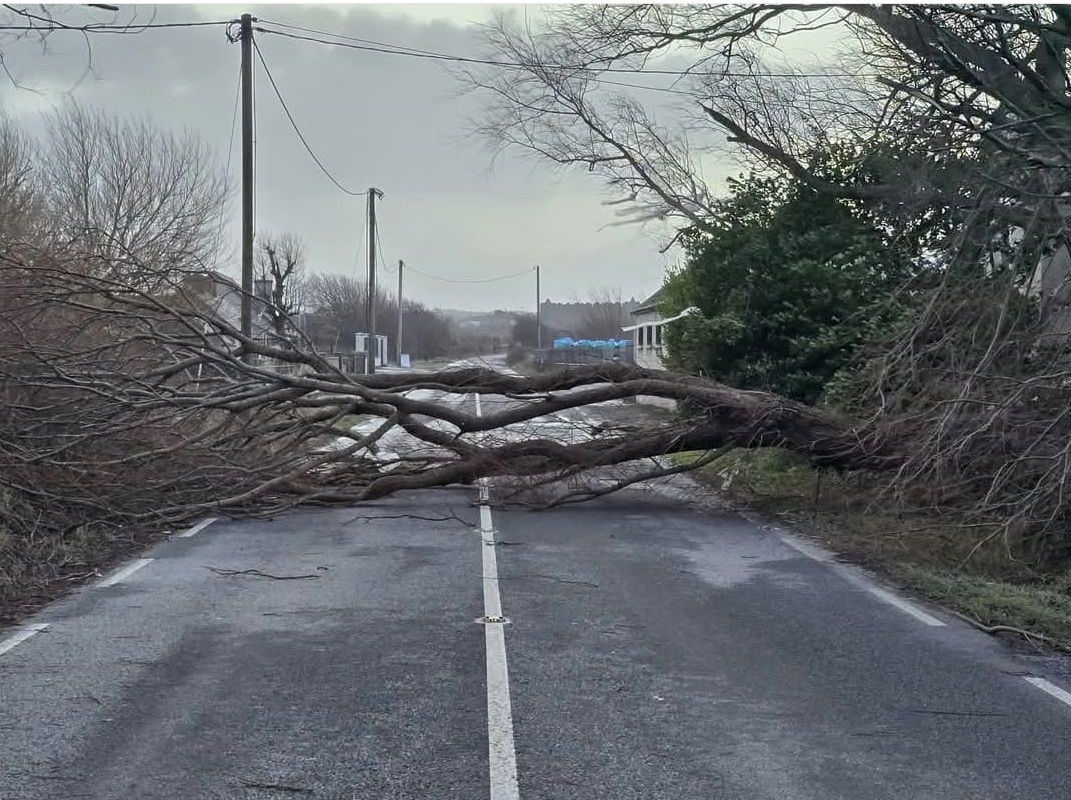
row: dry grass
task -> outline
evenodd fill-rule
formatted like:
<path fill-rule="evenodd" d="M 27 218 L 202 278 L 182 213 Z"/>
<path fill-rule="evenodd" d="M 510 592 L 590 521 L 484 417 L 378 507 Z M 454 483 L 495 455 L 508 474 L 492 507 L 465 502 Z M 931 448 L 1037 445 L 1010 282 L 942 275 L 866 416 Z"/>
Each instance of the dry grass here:
<path fill-rule="evenodd" d="M 73 528 L 61 535 L 46 533 L 30 537 L 10 530 L 5 522 L 0 519 L 0 627 L 17 620 L 74 587 L 98 576 L 133 553 L 138 552 L 166 535 L 167 530 L 145 526 L 134 530 L 122 530 L 99 525 L 84 525 Z M 4 493 L 0 493 L 0 504 L 5 501 Z"/>
<path fill-rule="evenodd" d="M 1071 576 L 1041 576 L 1030 582 L 1015 583 L 969 574 L 930 569 L 917 566 L 899 565 L 893 573 L 914 590 L 938 602 L 953 608 L 987 626 L 1006 625 L 1043 635 L 1065 646 L 1071 646 Z"/>

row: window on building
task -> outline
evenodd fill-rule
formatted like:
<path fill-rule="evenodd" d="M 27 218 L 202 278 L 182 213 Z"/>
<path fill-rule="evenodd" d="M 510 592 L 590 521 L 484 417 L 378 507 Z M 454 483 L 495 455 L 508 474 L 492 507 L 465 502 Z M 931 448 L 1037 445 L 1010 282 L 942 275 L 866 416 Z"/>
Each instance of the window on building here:
<path fill-rule="evenodd" d="M 654 325 L 655 342 L 655 346 L 661 347 L 663 343 L 663 333 L 662 324 Z"/>

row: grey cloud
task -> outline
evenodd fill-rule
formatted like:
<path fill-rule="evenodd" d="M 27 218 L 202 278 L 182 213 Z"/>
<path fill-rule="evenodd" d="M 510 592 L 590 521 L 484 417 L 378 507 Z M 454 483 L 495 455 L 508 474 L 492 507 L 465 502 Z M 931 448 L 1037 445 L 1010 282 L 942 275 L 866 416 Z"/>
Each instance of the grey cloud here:
<path fill-rule="evenodd" d="M 543 266 L 544 294 L 557 299 L 584 297 L 590 288 L 619 284 L 626 295 L 646 295 L 660 283 L 668 257 L 658 253 L 658 231 L 611 226 L 616 219 L 597 182 L 582 173 L 558 173 L 517 153 L 507 153 L 492 166 L 488 144 L 469 135 L 469 121 L 480 113 L 480 98 L 462 93 L 459 82 L 437 63 L 347 50 L 260 34 L 257 40 L 291 109 L 315 150 L 339 181 L 358 190 L 375 184 L 386 192 L 380 211 L 385 258 L 402 258 L 423 271 L 451 277 L 482 278 L 515 271 L 537 263 Z M 98 36 L 92 40 L 93 73 L 70 93 L 77 99 L 122 115 L 145 114 L 165 128 L 192 130 L 204 138 L 226 162 L 238 71 L 239 46 L 227 42 L 221 27 L 148 32 L 134 36 Z M 302 235 L 314 270 L 351 273 L 363 269 L 356 252 L 364 210 L 364 199 L 344 196 L 323 177 L 302 149 L 262 75 L 258 83 L 258 229 Z M 476 55 L 481 48 L 473 18 L 488 12 L 482 8 L 264 6 L 248 9 L 259 17 L 419 48 Z M 6 84 L 2 90 L 4 107 L 37 133 L 49 107 L 60 102 L 86 66 L 86 47 L 75 35 L 59 34 L 49 39 L 49 53 L 28 41 L 5 46 L 5 59 L 16 74 L 42 91 L 40 95 Z M 525 277 L 474 287 L 439 283 L 413 274 L 409 286 L 414 297 L 435 306 L 479 308 L 528 307 L 534 290 Z M 223 19 L 239 12 L 236 7 L 168 6 L 157 9 L 157 20 Z M 236 242 L 238 205 L 223 232 L 228 242 Z M 230 161 L 232 182 L 236 185 L 240 160 L 236 139 Z"/>

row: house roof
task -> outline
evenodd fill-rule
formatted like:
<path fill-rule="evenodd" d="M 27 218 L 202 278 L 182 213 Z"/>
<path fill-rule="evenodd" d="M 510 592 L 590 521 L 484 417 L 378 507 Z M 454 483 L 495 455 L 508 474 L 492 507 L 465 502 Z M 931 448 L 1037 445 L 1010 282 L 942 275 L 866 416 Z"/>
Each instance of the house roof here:
<path fill-rule="evenodd" d="M 662 287 L 642 302 L 636 307 L 631 310 L 630 314 L 634 316 L 641 314 L 657 311 L 662 300 L 662 296 L 664 292 L 664 287 Z"/>
<path fill-rule="evenodd" d="M 231 277 L 214 270 L 207 270 L 200 274 L 210 280 L 210 286 L 201 286 L 194 289 L 217 316 L 236 327 L 240 327 L 242 292 L 241 285 Z M 254 337 L 269 336 L 274 335 L 274 330 L 266 313 L 266 304 L 264 300 L 254 295 L 252 301 L 251 331 Z"/>

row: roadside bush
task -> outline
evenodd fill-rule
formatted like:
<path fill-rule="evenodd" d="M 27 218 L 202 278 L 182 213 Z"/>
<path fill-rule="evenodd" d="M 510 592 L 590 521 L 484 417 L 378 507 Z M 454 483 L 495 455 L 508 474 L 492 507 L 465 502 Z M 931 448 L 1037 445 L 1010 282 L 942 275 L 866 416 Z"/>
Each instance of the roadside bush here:
<path fill-rule="evenodd" d="M 514 366 L 526 360 L 530 355 L 530 350 L 520 345 L 514 344 L 509 347 L 506 356 L 506 363 L 510 366 Z"/>
<path fill-rule="evenodd" d="M 770 390 L 811 404 L 821 397 L 830 379 L 853 362 L 856 349 L 896 314 L 890 300 L 912 275 L 911 260 L 888 241 L 878 229 L 837 200 L 785 179 L 751 176 L 730 182 L 731 192 L 707 230 L 693 229 L 685 238 L 685 266 L 670 275 L 664 294 L 664 309 L 668 316 L 694 306 L 699 312 L 666 326 L 670 364 L 681 370 L 706 375 L 739 388 Z"/>

